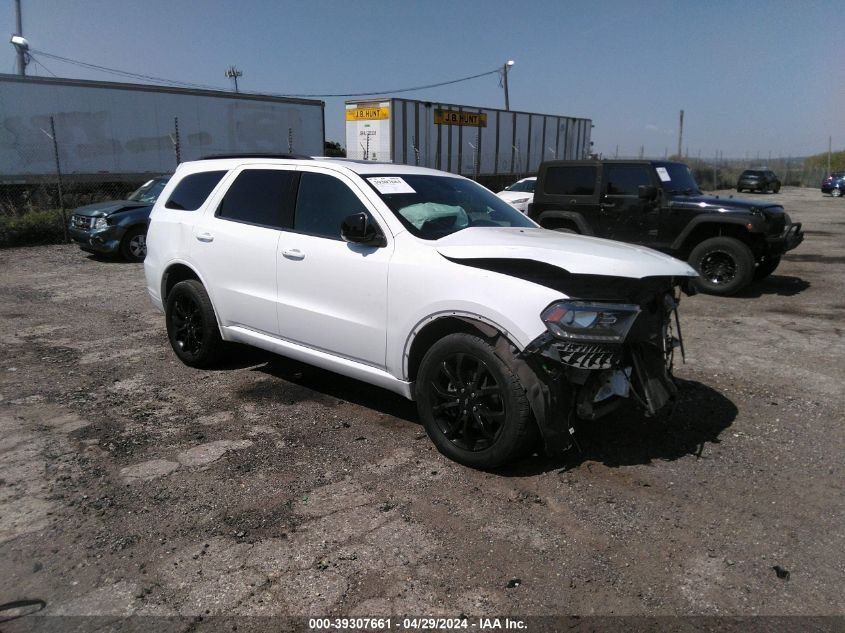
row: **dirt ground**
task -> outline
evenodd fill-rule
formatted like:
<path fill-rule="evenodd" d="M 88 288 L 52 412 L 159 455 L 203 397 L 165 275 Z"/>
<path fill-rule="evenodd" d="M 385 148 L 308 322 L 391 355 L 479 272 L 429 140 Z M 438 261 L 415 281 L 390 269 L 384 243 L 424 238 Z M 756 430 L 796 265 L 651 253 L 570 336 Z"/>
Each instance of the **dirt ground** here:
<path fill-rule="evenodd" d="M 434 450 L 417 420 L 415 405 L 387 392 L 260 352 L 238 352 L 223 369 L 200 372 L 179 363 L 167 344 L 163 318 L 146 297 L 142 266 L 92 258 L 72 245 L 0 250 L 0 603 L 24 599 L 44 600 L 41 615 L 322 616 L 673 615 L 845 615 L 845 331 L 845 202 L 813 190 L 785 189 L 779 194 L 753 196 L 783 203 L 808 236 L 771 277 L 733 298 L 686 297 L 680 306 L 688 360 L 677 368 L 682 397 L 673 419 L 665 426 L 623 413 L 579 428 L 580 451 L 555 459 L 536 456 L 498 472 L 477 472 L 450 462 Z M 28 630 L 35 616 L 0 624 L 1 630 Z"/>

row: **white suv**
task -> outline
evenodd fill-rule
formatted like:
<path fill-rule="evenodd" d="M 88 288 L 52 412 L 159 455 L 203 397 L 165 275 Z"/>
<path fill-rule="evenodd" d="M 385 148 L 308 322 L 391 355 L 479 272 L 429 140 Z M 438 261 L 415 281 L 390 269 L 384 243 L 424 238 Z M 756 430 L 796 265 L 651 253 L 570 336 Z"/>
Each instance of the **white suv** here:
<path fill-rule="evenodd" d="M 676 344 L 671 319 L 681 292 L 697 274 L 685 263 L 645 248 L 542 229 L 490 191 L 463 177 L 425 168 L 321 158 L 252 156 L 212 158 L 181 164 L 152 210 L 145 270 L 149 294 L 165 315 L 169 340 L 177 356 L 189 366 L 206 367 L 215 362 L 227 341 L 249 344 L 379 386 L 417 401 L 419 416 L 438 450 L 462 464 L 486 468 L 505 463 L 534 448 L 539 435 L 548 451 L 569 448 L 576 418 L 595 419 L 627 399 L 654 414 L 675 399 L 670 363 Z"/>

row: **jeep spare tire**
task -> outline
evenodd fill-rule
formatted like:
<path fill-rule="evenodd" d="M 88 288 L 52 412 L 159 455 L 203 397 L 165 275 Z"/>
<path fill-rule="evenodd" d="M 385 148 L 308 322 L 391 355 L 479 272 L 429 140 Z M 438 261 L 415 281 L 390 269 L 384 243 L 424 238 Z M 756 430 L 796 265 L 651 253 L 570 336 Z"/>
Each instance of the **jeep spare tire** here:
<path fill-rule="evenodd" d="M 700 291 L 709 294 L 726 296 L 734 294 L 750 283 L 755 271 L 754 257 L 749 247 L 737 239 L 728 237 L 715 237 L 703 241 L 692 250 L 688 262 L 700 274 L 695 284 Z"/>

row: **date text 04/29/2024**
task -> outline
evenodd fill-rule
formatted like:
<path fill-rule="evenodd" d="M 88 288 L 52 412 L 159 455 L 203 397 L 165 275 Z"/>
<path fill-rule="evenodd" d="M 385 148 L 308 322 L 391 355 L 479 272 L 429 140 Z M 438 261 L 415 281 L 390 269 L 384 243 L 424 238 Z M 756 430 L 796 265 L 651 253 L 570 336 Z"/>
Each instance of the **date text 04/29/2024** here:
<path fill-rule="evenodd" d="M 502 618 L 494 617 L 490 618 L 482 617 L 471 620 L 465 617 L 459 618 L 411 617 L 399 619 L 387 618 L 358 618 L 309 618 L 308 623 L 308 628 L 313 630 L 334 631 L 353 631 L 358 630 L 369 631 L 410 630 L 432 630 L 457 629 L 486 631 L 487 630 L 524 630 L 528 627 L 522 619 Z"/>

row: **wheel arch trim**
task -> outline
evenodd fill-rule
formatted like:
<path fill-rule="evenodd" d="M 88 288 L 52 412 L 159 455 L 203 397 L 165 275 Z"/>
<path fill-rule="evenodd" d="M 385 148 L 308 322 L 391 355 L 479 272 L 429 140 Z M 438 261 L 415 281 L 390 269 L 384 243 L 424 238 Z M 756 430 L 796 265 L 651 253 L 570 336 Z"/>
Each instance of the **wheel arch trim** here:
<path fill-rule="evenodd" d="M 484 335 L 492 338 L 498 336 L 505 337 L 519 352 L 523 348 L 518 344 L 516 336 L 505 327 L 496 321 L 478 313 L 458 310 L 448 310 L 433 313 L 419 320 L 414 326 L 406 339 L 403 349 L 402 358 L 402 379 L 410 382 L 411 370 L 410 363 L 413 346 L 419 335 L 428 328 L 447 319 L 456 319 L 464 322 L 480 331 Z"/>
<path fill-rule="evenodd" d="M 221 336 L 225 338 L 224 333 L 213 294 L 209 291 L 209 287 L 204 278 L 193 265 L 186 261 L 181 259 L 174 259 L 167 263 L 163 268 L 160 285 L 160 294 L 163 307 L 166 309 L 168 293 L 165 292 L 169 275 L 171 270 L 177 267 L 182 267 L 187 269 L 193 273 L 195 277 L 202 285 L 211 302 L 218 328 L 220 330 Z"/>

